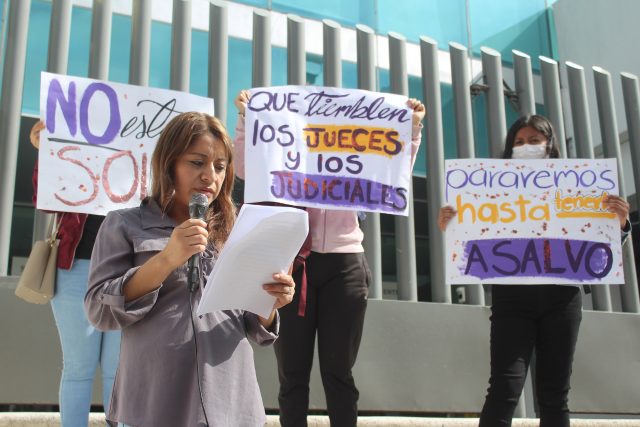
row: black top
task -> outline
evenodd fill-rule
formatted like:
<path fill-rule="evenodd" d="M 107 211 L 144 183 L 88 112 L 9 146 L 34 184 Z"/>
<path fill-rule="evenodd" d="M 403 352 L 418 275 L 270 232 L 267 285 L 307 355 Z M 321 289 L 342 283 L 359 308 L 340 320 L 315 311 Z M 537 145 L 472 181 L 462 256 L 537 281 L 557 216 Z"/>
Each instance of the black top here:
<path fill-rule="evenodd" d="M 91 255 L 98 231 L 105 217 L 98 215 L 93 215 L 89 214 L 85 223 L 81 239 L 76 249 L 75 256 L 76 259 L 91 259 Z"/>

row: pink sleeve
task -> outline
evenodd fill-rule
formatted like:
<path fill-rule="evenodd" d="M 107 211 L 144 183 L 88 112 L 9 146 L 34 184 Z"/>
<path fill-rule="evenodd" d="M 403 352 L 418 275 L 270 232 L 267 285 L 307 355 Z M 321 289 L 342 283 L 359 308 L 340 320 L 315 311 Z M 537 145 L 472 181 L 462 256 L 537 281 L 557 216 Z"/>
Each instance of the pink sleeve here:
<path fill-rule="evenodd" d="M 421 143 L 421 133 L 423 126 L 421 122 L 418 126 L 412 126 L 412 135 L 411 158 L 411 168 L 413 168 L 418 150 Z"/>
<path fill-rule="evenodd" d="M 237 177 L 244 180 L 245 175 L 244 171 L 245 161 L 245 127 L 244 118 L 242 115 L 238 115 L 238 119 L 235 130 L 235 134 L 233 148 L 233 154 L 234 170 Z"/>

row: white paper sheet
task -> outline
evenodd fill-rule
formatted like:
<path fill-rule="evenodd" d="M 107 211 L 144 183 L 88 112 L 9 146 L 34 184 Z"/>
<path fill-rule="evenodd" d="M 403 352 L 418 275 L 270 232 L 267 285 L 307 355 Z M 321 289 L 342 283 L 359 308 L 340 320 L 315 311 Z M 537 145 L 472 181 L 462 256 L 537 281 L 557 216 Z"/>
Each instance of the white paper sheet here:
<path fill-rule="evenodd" d="M 288 207 L 251 205 L 245 204 L 241 209 L 233 229 L 209 277 L 197 310 L 198 316 L 216 310 L 235 309 L 243 309 L 268 318 L 276 299 L 271 296 L 262 288 L 262 284 L 274 282 L 272 275 L 278 272 L 287 271 L 303 243 L 308 233 L 308 216 L 305 210 Z"/>

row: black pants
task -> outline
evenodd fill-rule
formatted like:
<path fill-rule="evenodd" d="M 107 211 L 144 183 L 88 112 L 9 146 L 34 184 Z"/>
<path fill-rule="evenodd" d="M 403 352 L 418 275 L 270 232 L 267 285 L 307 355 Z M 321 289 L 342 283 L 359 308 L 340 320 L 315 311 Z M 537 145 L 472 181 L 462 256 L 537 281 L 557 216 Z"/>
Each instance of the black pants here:
<path fill-rule="evenodd" d="M 312 365 L 316 333 L 318 337 L 318 353 L 322 378 L 330 421 L 332 427 L 347 427 L 356 426 L 358 393 L 352 374 L 361 339 L 367 302 L 370 273 L 363 253 L 345 254 L 328 254 L 312 253 L 307 260 L 307 301 L 305 317 L 297 315 L 300 290 L 301 271 L 294 272 L 297 289 L 293 302 L 280 310 L 281 322 L 279 337 L 274 346 L 278 364 L 280 386 L 279 397 L 281 426 L 307 426 L 306 420 L 309 402 L 309 382 Z"/>
<path fill-rule="evenodd" d="M 490 385 L 480 418 L 480 427 L 511 426 L 511 421 L 525 382 L 526 374 L 534 348 L 536 352 L 535 390 L 539 409 L 540 427 L 560 427 L 569 426 L 568 396 L 573 357 L 582 315 L 581 291 L 579 287 L 546 285 L 520 285 L 516 286 L 494 285 L 492 291 L 491 341 L 490 345 L 491 365 Z"/>

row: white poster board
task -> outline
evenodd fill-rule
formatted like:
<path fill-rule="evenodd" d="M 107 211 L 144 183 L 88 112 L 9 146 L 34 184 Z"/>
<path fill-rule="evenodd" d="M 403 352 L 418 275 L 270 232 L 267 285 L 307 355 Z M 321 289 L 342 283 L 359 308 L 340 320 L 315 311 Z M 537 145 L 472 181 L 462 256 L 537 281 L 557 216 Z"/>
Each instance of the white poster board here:
<path fill-rule="evenodd" d="M 408 191 L 411 180 L 411 130 L 412 110 L 406 106 L 407 98 L 403 96 L 350 89 L 307 86 L 284 86 L 252 89 L 246 112 L 245 129 L 245 203 L 269 201 L 299 206 L 379 212 L 408 216 Z"/>
<path fill-rule="evenodd" d="M 615 159 L 557 159 L 535 160 L 456 159 L 446 161 L 445 196 L 447 203 L 456 209 L 457 213 L 446 228 L 446 250 L 447 284 L 497 283 L 510 284 L 621 284 L 625 281 L 622 264 L 620 225 L 616 215 L 603 207 L 602 198 L 607 194 L 618 194 L 618 179 Z"/>
<path fill-rule="evenodd" d="M 40 140 L 37 209 L 98 214 L 105 215 L 109 210 L 138 206 L 150 187 L 150 160 L 157 140 L 164 126 L 180 112 L 195 111 L 214 114 L 214 100 L 182 92 L 123 84 L 42 72 L 41 79 L 40 117 L 47 127 L 41 132 Z"/>

